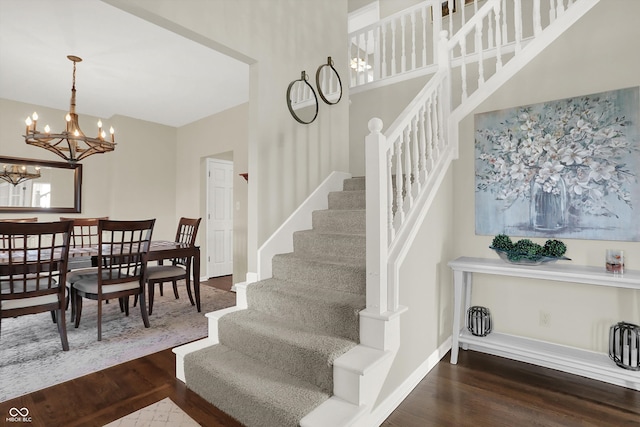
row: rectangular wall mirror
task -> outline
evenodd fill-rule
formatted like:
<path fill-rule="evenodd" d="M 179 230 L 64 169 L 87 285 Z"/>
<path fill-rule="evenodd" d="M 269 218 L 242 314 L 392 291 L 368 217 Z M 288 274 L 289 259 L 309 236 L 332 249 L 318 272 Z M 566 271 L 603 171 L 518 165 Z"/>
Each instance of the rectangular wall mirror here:
<path fill-rule="evenodd" d="M 0 157 L 0 172 L 11 169 L 13 165 L 26 166 L 29 172 L 34 172 L 37 166 L 40 170 L 40 177 L 26 180 L 15 185 L 2 179 L 0 183 L 0 213 L 28 213 L 32 212 L 53 213 L 81 213 L 81 197 L 82 165 L 31 159 L 4 157 Z"/>

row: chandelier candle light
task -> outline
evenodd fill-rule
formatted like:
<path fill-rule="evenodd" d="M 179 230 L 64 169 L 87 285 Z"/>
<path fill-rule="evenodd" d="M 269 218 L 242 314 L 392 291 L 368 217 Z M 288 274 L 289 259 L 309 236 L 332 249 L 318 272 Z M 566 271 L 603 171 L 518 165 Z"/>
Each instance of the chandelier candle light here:
<path fill-rule="evenodd" d="M 21 183 L 30 179 L 35 179 L 41 176 L 40 168 L 35 166 L 35 172 L 29 172 L 26 166 L 21 166 L 13 164 L 14 165 L 4 165 L 2 172 L 0 172 L 0 179 L 1 179 L 10 183 L 14 186 L 16 186 Z"/>
<path fill-rule="evenodd" d="M 113 151 L 115 147 L 114 128 L 110 127 L 110 141 L 105 139 L 106 134 L 102 127 L 102 122 L 98 120 L 98 136 L 94 138 L 86 136 L 80 128 L 76 111 L 76 90 L 75 85 L 76 63 L 83 60 L 76 56 L 70 55 L 66 57 L 73 62 L 73 81 L 70 108 L 66 116 L 66 130 L 58 134 L 52 134 L 48 125 L 44 129 L 44 133 L 39 132 L 36 128 L 38 117 L 36 113 L 26 119 L 26 129 L 25 142 L 51 151 L 73 164 L 91 155 Z"/>

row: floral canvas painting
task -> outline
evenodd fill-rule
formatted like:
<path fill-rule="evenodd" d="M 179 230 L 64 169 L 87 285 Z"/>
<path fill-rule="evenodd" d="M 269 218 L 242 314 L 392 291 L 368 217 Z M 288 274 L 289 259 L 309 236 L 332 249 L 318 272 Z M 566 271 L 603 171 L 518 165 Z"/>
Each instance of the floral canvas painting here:
<path fill-rule="evenodd" d="M 479 114 L 475 118 L 475 155 L 476 233 L 482 235 L 495 235 L 501 233 L 516 236 L 588 239 L 626 241 L 640 241 L 640 186 L 638 176 L 640 172 L 640 88 L 635 87 Z"/>

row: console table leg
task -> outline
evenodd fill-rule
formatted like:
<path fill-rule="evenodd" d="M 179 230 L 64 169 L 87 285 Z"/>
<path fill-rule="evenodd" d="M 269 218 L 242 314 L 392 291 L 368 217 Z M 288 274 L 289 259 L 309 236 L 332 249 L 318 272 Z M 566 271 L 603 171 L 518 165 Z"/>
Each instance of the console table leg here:
<path fill-rule="evenodd" d="M 461 271 L 454 271 L 454 313 L 453 322 L 452 343 L 450 364 L 457 364 L 459 349 L 459 338 L 461 326 L 461 309 L 464 302 L 463 299 L 463 293 L 464 273 Z"/>

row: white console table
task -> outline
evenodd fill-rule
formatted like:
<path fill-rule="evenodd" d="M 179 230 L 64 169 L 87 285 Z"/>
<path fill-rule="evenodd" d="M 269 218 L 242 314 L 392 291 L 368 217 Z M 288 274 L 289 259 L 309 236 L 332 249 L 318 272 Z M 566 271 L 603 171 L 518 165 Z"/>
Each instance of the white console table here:
<path fill-rule="evenodd" d="M 621 276 L 608 273 L 602 268 L 569 264 L 562 262 L 532 266 L 513 265 L 498 259 L 460 257 L 448 263 L 454 274 L 454 309 L 451 363 L 457 364 L 459 348 L 474 350 L 522 361 L 634 389 L 640 391 L 640 371 L 627 370 L 617 366 L 606 354 L 589 351 L 528 338 L 493 332 L 484 337 L 471 335 L 461 323 L 462 316 L 470 308 L 473 273 L 477 273 L 577 283 L 583 284 L 640 290 L 640 271 L 627 271 Z"/>

